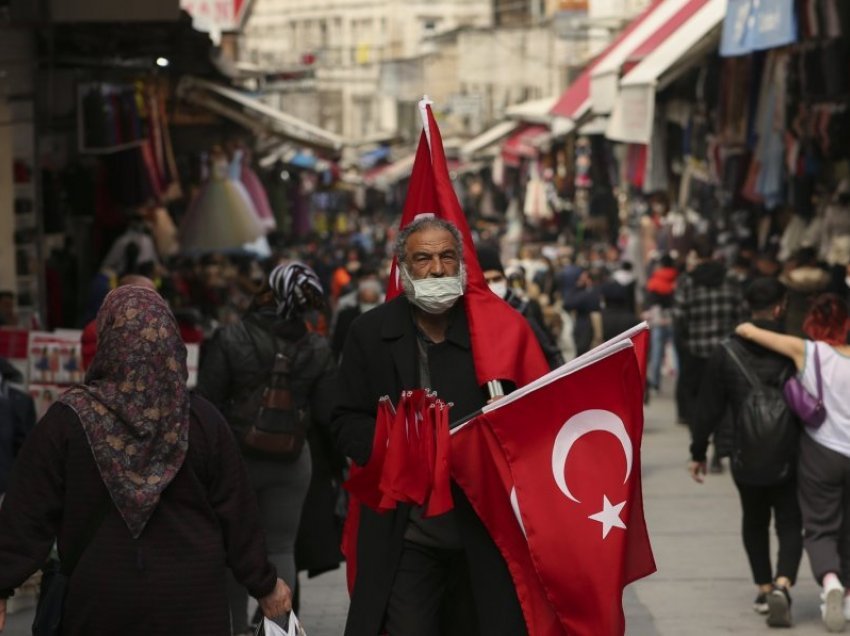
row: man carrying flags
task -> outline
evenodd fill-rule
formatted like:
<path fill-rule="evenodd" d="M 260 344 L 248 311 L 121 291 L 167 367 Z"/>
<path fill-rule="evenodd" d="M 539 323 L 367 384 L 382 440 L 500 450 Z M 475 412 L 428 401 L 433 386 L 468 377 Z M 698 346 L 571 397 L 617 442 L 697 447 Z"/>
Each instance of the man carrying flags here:
<path fill-rule="evenodd" d="M 486 404 L 487 396 L 478 383 L 471 349 L 470 328 L 464 308 L 467 272 L 462 236 L 453 224 L 436 217 L 421 217 L 405 227 L 398 237 L 396 252 L 403 295 L 362 316 L 353 325 L 343 353 L 338 401 L 333 418 L 339 448 L 359 466 L 365 465 L 370 457 L 377 403 L 382 395 L 399 396 L 402 390 L 425 386 L 437 392 L 441 399 L 453 403 L 452 418 L 472 413 Z M 453 487 L 454 511 L 426 520 L 419 509 L 400 504 L 395 511 L 380 514 L 361 506 L 357 555 L 357 577 L 353 591 L 346 636 L 375 636 L 385 630 L 393 636 L 434 636 L 446 634 L 526 634 L 522 613 L 504 559 L 460 491 Z M 524 322 L 522 316 L 514 312 L 517 320 Z"/>
<path fill-rule="evenodd" d="M 354 462 L 349 490 L 373 503 L 385 480 L 418 469 L 416 453 L 398 452 L 396 442 L 415 439 L 421 417 L 415 413 L 395 422 L 386 436 L 386 410 L 376 431 L 377 410 L 413 388 L 428 388 L 451 407 L 450 421 L 470 420 L 451 435 L 449 459 L 453 508 L 446 514 L 430 516 L 401 492 L 392 505 L 361 506 L 353 495 L 343 548 L 348 564 L 351 600 L 345 636 L 442 636 L 446 635 L 613 636 L 625 633 L 621 601 L 622 586 L 655 570 L 641 508 L 639 467 L 646 330 L 645 325 L 545 376 L 549 367 L 525 318 L 487 287 L 463 213 L 452 188 L 438 128 L 428 105 L 420 103 L 424 127 L 413 168 L 385 304 L 359 317 L 352 325 L 343 353 L 332 426 L 338 448 Z M 502 390 L 516 393 L 493 403 Z"/>

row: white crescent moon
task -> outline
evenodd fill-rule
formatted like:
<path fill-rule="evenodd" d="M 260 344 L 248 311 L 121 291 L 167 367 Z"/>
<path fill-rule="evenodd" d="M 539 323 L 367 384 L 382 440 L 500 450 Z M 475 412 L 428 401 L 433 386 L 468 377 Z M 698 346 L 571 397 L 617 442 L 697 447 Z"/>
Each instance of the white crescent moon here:
<path fill-rule="evenodd" d="M 626 472 L 624 485 L 628 479 L 632 470 L 633 456 L 632 443 L 622 420 L 615 414 L 609 411 L 598 409 L 592 409 L 578 413 L 567 420 L 558 433 L 554 443 L 552 457 L 552 470 L 555 481 L 559 489 L 570 499 L 577 503 L 581 503 L 570 491 L 566 481 L 566 465 L 570 451 L 575 442 L 585 434 L 596 431 L 606 432 L 615 436 L 621 444 L 626 458 Z"/>

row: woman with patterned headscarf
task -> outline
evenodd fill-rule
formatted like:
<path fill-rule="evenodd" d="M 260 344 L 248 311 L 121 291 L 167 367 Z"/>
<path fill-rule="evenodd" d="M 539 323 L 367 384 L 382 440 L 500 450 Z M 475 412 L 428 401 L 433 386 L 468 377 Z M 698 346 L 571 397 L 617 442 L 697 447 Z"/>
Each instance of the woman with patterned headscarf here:
<path fill-rule="evenodd" d="M 238 450 L 219 412 L 208 402 L 187 392 L 186 350 L 171 310 L 154 290 L 127 285 L 110 292 L 97 315 L 98 349 L 83 385 L 72 388 L 51 407 L 22 448 L 0 516 L 0 627 L 4 622 L 5 602 L 11 591 L 45 563 L 55 538 L 66 569 L 76 560 L 65 597 L 62 634 L 173 634 L 224 635 L 230 632 L 226 610 L 226 566 L 251 590 L 268 616 L 279 616 L 290 608 L 290 592 L 268 560 L 255 498 L 251 492 Z"/>
<path fill-rule="evenodd" d="M 308 422 L 326 430 L 329 425 L 335 378 L 335 364 L 327 339 L 307 330 L 304 317 L 308 310 L 322 308 L 324 300 L 322 287 L 314 271 L 300 262 L 290 262 L 273 269 L 246 316 L 239 323 L 220 328 L 204 349 L 201 361 L 197 391 L 209 399 L 221 409 L 238 439 L 242 439 L 256 419 L 262 405 L 264 391 L 270 382 L 276 354 L 284 352 L 291 357 L 291 387 L 295 406 L 307 412 Z M 294 587 L 296 574 L 294 550 L 303 506 L 311 480 L 312 464 L 310 446 L 307 442 L 296 459 L 288 461 L 260 457 L 243 447 L 243 456 L 250 482 L 256 493 L 260 506 L 263 527 L 266 534 L 269 560 L 275 565 L 286 583 Z M 234 634 L 248 633 L 247 596 L 244 586 L 233 580 L 229 592 Z"/>

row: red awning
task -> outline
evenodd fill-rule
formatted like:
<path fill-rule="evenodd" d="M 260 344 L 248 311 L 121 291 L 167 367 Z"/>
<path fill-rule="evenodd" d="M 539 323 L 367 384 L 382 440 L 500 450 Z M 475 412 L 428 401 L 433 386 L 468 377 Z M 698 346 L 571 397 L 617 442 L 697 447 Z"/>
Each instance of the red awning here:
<path fill-rule="evenodd" d="M 535 158 L 538 154 L 539 145 L 551 134 L 548 126 L 538 125 L 528 125 L 519 130 L 506 139 L 502 146 L 502 157 L 506 164 L 511 165 L 518 165 L 522 158 Z"/>
<path fill-rule="evenodd" d="M 590 97 L 590 80 L 593 69 L 613 51 L 617 49 L 623 42 L 643 21 L 647 19 L 664 0 L 656 0 L 637 17 L 599 54 L 589 63 L 575 81 L 565 91 L 550 112 L 553 116 L 566 118 L 576 121 L 588 112 L 591 106 Z"/>

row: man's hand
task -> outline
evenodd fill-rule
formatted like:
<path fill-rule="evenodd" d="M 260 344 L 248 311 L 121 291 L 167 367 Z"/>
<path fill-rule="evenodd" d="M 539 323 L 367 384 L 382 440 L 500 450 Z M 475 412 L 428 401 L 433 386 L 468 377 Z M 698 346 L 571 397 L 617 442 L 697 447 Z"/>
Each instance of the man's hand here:
<path fill-rule="evenodd" d="M 706 461 L 699 462 L 695 461 L 690 461 L 688 464 L 688 471 L 693 480 L 699 483 L 703 483 L 707 470 Z"/>
<path fill-rule="evenodd" d="M 0 599 L 0 632 L 2 632 L 5 627 L 6 618 L 6 614 L 7 600 L 5 599 Z"/>
<path fill-rule="evenodd" d="M 271 593 L 264 597 L 258 600 L 259 605 L 264 616 L 271 619 L 281 616 L 291 611 L 292 607 L 292 594 L 290 589 L 282 579 L 278 578 L 275 587 Z"/>

